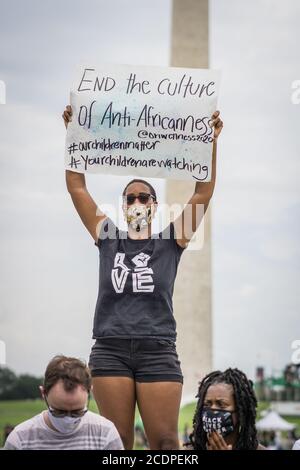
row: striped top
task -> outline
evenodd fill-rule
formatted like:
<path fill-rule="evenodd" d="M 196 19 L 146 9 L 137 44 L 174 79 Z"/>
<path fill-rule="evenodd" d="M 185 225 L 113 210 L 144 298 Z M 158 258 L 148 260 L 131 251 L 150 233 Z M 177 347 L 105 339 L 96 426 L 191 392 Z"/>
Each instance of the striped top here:
<path fill-rule="evenodd" d="M 6 441 L 4 449 L 11 450 L 108 450 L 123 450 L 123 445 L 117 429 L 112 422 L 97 414 L 89 411 L 83 416 L 78 426 L 72 433 L 66 434 L 61 433 L 50 428 L 46 423 L 44 419 L 44 414 L 48 411 L 43 412 L 24 422 L 15 427 L 8 437 Z"/>

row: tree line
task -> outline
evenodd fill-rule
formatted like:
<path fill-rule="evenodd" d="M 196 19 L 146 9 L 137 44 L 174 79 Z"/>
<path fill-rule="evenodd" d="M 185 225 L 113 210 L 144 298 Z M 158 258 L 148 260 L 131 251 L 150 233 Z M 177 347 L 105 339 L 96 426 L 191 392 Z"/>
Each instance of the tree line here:
<path fill-rule="evenodd" d="M 37 377 L 27 374 L 16 375 L 11 369 L 4 367 L 0 367 L 0 400 L 14 400 L 33 399 L 40 398 L 40 394 L 39 387 L 43 382 L 43 377 Z"/>

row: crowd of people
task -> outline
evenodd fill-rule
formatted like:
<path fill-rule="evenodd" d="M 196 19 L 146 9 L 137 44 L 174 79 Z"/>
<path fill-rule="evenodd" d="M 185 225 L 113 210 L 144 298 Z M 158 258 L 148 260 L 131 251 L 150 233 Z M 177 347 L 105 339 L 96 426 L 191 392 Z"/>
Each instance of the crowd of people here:
<path fill-rule="evenodd" d="M 60 355 L 53 358 L 47 366 L 43 383 L 40 387 L 40 392 L 45 404 L 45 410 L 32 418 L 8 430 L 4 446 L 5 450 L 44 450 L 49 449 L 73 450 L 77 449 L 92 450 L 124 450 L 124 444 L 115 423 L 102 416 L 89 410 L 89 402 L 92 391 L 92 378 L 88 366 L 79 359 Z M 209 450 L 263 450 L 272 446 L 265 447 L 259 441 L 255 425 L 257 404 L 252 381 L 240 370 L 229 368 L 223 372 L 215 371 L 203 378 L 199 385 L 191 432 L 185 427 L 184 435 L 177 449 L 202 451 Z M 142 449 L 151 448 L 141 420 L 135 424 L 136 446 Z M 294 443 L 294 450 L 300 450 L 300 440 Z"/>

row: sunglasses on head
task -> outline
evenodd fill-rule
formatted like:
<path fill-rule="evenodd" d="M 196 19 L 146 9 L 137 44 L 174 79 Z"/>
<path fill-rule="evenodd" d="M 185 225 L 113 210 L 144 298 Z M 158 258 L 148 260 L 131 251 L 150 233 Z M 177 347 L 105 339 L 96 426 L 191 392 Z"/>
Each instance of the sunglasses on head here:
<path fill-rule="evenodd" d="M 132 205 L 135 201 L 137 197 L 139 201 L 139 202 L 143 204 L 149 203 L 148 202 L 151 197 L 155 200 L 155 196 L 151 194 L 147 193 L 140 192 L 138 195 L 131 193 L 125 195 L 124 197 L 125 201 L 126 199 L 127 205 Z"/>
<path fill-rule="evenodd" d="M 46 396 L 44 398 L 47 405 L 48 409 L 52 416 L 56 417 L 60 417 L 62 418 L 68 416 L 74 417 L 74 418 L 78 417 L 82 417 L 87 413 L 89 405 L 90 399 L 90 395 L 88 398 L 88 402 L 86 407 L 82 409 L 68 411 L 55 408 L 49 406 Z"/>

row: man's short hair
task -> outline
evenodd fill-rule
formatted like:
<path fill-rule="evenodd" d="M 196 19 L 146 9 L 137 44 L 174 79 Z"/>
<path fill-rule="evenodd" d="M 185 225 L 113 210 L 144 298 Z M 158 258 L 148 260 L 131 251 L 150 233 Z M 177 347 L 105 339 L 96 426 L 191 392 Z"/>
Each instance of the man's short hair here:
<path fill-rule="evenodd" d="M 89 369 L 85 363 L 79 359 L 62 355 L 57 355 L 51 360 L 46 369 L 44 380 L 44 388 L 46 395 L 50 390 L 58 381 L 62 380 L 65 391 L 69 392 L 75 389 L 79 385 L 83 386 L 88 392 L 90 392 L 92 380 Z"/>

